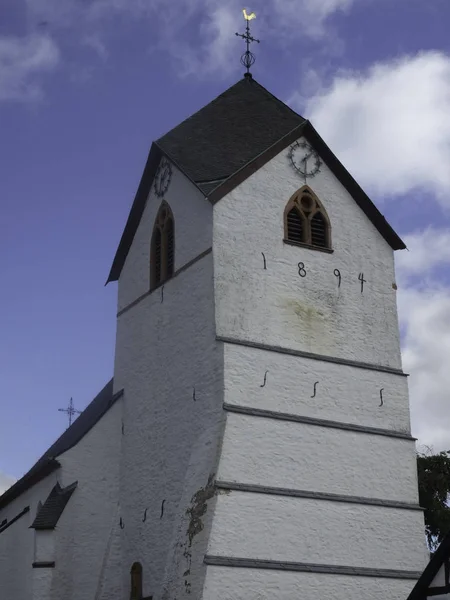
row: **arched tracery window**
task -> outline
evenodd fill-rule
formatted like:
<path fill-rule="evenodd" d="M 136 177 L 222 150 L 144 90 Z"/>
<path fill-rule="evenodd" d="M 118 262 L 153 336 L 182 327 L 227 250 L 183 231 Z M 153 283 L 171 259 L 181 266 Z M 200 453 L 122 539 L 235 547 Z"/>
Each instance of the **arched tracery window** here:
<path fill-rule="evenodd" d="M 175 241 L 175 228 L 173 215 L 169 205 L 164 201 L 161 205 L 155 220 L 151 242 L 150 265 L 150 285 L 152 289 L 169 279 L 174 274 L 174 259 L 175 251 L 174 247 Z"/>
<path fill-rule="evenodd" d="M 331 249 L 331 228 L 327 213 L 317 197 L 308 186 L 304 186 L 293 195 L 286 206 L 284 218 L 285 241 L 293 244 L 304 245 L 311 247 L 326 249 Z"/>
<path fill-rule="evenodd" d="M 143 588 L 142 566 L 139 562 L 135 562 L 132 566 L 130 571 L 131 577 L 131 583 L 130 600 L 142 600 Z"/>

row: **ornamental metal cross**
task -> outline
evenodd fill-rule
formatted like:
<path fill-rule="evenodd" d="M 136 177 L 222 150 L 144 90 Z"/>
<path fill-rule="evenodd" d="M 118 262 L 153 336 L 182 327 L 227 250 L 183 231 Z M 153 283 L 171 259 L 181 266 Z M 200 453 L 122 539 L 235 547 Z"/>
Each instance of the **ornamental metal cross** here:
<path fill-rule="evenodd" d="M 246 41 L 246 51 L 242 54 L 241 59 L 241 63 L 246 67 L 247 71 L 247 76 L 250 76 L 250 67 L 255 63 L 256 59 L 255 55 L 250 51 L 250 44 L 253 42 L 260 43 L 260 40 L 252 37 L 250 33 L 250 27 L 249 25 L 250 21 L 257 17 L 254 12 L 247 14 L 246 9 L 243 9 L 243 14 L 246 21 L 246 30 L 245 34 L 241 34 L 237 33 L 235 35 L 242 38 Z"/>
<path fill-rule="evenodd" d="M 69 418 L 69 427 L 70 427 L 72 423 L 72 419 L 75 414 L 81 414 L 82 411 L 80 411 L 74 408 L 73 404 L 73 400 L 71 397 L 70 400 L 68 408 L 64 409 L 60 408 L 58 411 L 67 413 Z"/>

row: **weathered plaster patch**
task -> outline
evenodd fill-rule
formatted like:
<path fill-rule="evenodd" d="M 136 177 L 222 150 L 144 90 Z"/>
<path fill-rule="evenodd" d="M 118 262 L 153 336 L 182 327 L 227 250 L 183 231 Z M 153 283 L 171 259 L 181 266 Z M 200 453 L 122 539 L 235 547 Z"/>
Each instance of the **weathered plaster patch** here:
<path fill-rule="evenodd" d="M 203 530 L 203 524 L 202 517 L 206 514 L 207 508 L 207 501 L 213 497 L 215 493 L 214 479 L 214 475 L 210 475 L 207 486 L 197 491 L 192 498 L 192 506 L 186 510 L 186 514 L 188 514 L 190 518 L 187 532 L 189 539 L 189 546 L 192 545 L 193 538 Z"/>

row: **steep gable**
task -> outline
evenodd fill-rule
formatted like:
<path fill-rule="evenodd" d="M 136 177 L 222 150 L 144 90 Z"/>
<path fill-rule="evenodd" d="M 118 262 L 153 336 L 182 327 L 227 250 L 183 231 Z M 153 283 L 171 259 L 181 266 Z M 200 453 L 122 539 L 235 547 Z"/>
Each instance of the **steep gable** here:
<path fill-rule="evenodd" d="M 66 506 L 77 486 L 77 482 L 75 482 L 69 486 L 62 488 L 59 483 L 56 484 L 42 506 L 30 527 L 39 530 L 50 530 L 55 528 Z"/>
<path fill-rule="evenodd" d="M 269 92 L 251 77 L 246 77 L 227 90 L 210 103 L 152 144 L 144 171 L 106 283 L 118 280 L 143 212 L 161 156 L 165 156 L 213 203 L 218 201 L 282 150 L 302 136 L 308 139 L 361 208 L 393 249 L 404 249 L 405 245 L 361 188 L 328 147 L 309 122 L 295 112 Z"/>

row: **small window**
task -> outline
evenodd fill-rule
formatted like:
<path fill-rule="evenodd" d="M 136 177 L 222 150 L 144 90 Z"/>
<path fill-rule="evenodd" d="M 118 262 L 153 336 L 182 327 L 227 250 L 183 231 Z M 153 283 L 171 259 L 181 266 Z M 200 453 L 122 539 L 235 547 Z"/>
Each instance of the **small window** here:
<path fill-rule="evenodd" d="M 130 600 L 141 600 L 143 592 L 142 571 L 142 566 L 139 562 L 135 562 L 132 566 L 130 571 L 131 577 L 131 583 Z"/>
<path fill-rule="evenodd" d="M 150 264 L 150 283 L 151 289 L 153 289 L 173 276 L 175 259 L 175 230 L 173 214 L 168 204 L 163 202 L 158 212 L 155 222 L 151 241 Z"/>
<path fill-rule="evenodd" d="M 329 220 L 326 212 L 321 203 L 311 189 L 305 186 L 292 196 L 287 205 L 285 211 L 285 241 L 292 244 L 299 245 L 304 245 L 313 248 L 331 249 L 331 230 Z"/>
<path fill-rule="evenodd" d="M 321 212 L 316 212 L 313 216 L 311 220 L 311 245 L 316 246 L 323 247 L 323 248 L 327 247 L 327 225 L 324 217 Z"/>
<path fill-rule="evenodd" d="M 288 213 L 287 218 L 287 239 L 298 242 L 303 242 L 305 229 L 304 222 L 304 218 L 300 211 L 294 206 Z"/>

